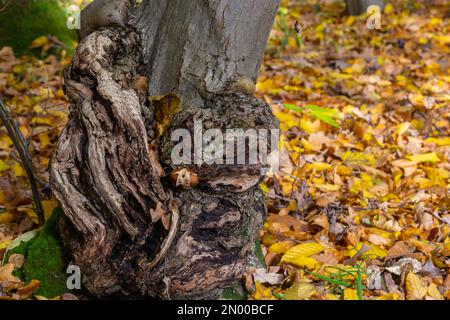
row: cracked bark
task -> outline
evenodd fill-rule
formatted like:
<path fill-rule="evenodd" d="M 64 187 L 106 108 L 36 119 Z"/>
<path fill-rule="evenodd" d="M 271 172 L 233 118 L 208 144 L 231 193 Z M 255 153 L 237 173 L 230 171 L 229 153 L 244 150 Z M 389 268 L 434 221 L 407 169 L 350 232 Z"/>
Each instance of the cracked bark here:
<path fill-rule="evenodd" d="M 61 224 L 61 233 L 74 261 L 82 270 L 83 284 L 92 294 L 101 297 L 113 294 L 162 298 L 217 298 L 222 290 L 238 281 L 247 267 L 257 262 L 252 249 L 266 214 L 263 196 L 257 185 L 261 164 L 190 166 L 199 174 L 200 183 L 196 188 L 184 191 L 173 188 L 165 175 L 176 168 L 169 156 L 171 147 L 170 134 L 174 129 L 183 128 L 192 131 L 192 118 L 203 119 L 203 130 L 214 127 L 223 130 L 237 124 L 242 129 L 276 129 L 278 125 L 267 104 L 253 97 L 230 90 L 232 83 L 243 76 L 255 80 L 279 0 L 165 0 L 145 0 L 138 6 L 128 1 L 95 0 L 82 14 L 79 46 L 65 75 L 65 90 L 71 102 L 69 122 L 61 135 L 50 166 L 52 188 L 65 214 Z M 176 94 L 181 100 L 181 110 L 172 117 L 161 138 L 157 135 L 155 114 L 160 106 L 147 100 L 147 96 L 162 96 Z M 148 77 L 148 93 L 136 89 L 135 81 L 140 76 Z M 161 220 L 153 219 L 157 212 L 171 221 L 169 231 Z"/>

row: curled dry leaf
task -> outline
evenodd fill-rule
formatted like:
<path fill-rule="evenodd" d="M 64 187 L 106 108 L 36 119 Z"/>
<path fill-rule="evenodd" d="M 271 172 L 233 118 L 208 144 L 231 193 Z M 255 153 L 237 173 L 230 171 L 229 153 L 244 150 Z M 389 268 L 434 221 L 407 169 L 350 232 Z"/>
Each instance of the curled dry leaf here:
<path fill-rule="evenodd" d="M 376 245 L 388 245 L 392 242 L 390 240 L 383 237 L 379 235 L 371 233 L 371 234 L 368 235 L 367 240 L 372 243 Z"/>
<path fill-rule="evenodd" d="M 431 260 L 427 260 L 427 262 L 423 265 L 422 269 L 422 273 L 425 277 L 426 276 L 433 278 L 437 277 L 441 275 L 441 270 L 435 266 L 433 262 Z"/>
<path fill-rule="evenodd" d="M 390 248 L 386 257 L 386 260 L 389 260 L 401 257 L 405 257 L 412 254 L 415 250 L 415 246 L 405 241 L 398 241 Z"/>
<path fill-rule="evenodd" d="M 25 257 L 23 255 L 19 254 L 11 254 L 8 260 L 9 263 L 13 264 L 14 268 L 20 268 L 24 265 L 25 261 Z"/>
<path fill-rule="evenodd" d="M 281 274 L 272 272 L 267 272 L 266 268 L 257 268 L 253 274 L 254 281 L 259 281 L 260 283 L 273 285 L 277 285 L 282 283 L 285 277 Z"/>
<path fill-rule="evenodd" d="M 78 297 L 73 294 L 69 293 L 65 293 L 61 295 L 61 300 L 79 300 Z"/>
<path fill-rule="evenodd" d="M 367 268 L 366 272 L 367 276 L 367 285 L 368 289 L 372 290 L 374 289 L 378 290 L 382 288 L 382 270 L 379 266 L 373 265 L 372 265 Z"/>
<path fill-rule="evenodd" d="M 27 285 L 19 289 L 16 294 L 20 300 L 28 299 L 39 287 L 41 281 L 33 279 L 28 285 Z"/>
<path fill-rule="evenodd" d="M 422 271 L 422 265 L 417 259 L 409 258 L 403 258 L 399 260 L 395 263 L 395 264 L 389 267 L 386 267 L 386 270 L 396 275 L 400 276 L 403 272 L 405 268 L 411 268 L 411 272 L 414 273 L 418 273 Z"/>
<path fill-rule="evenodd" d="M 378 228 L 383 229 L 388 231 L 399 232 L 402 230 L 398 222 L 392 219 L 387 219 L 387 218 L 383 216 L 379 216 L 379 218 L 373 221 L 373 224 Z"/>
<path fill-rule="evenodd" d="M 1 267 L 0 268 L 0 285 L 5 291 L 9 291 L 13 289 L 16 289 L 22 286 L 22 282 L 20 279 L 13 275 L 14 267 L 15 266 L 11 263 L 7 263 L 7 264 Z"/>

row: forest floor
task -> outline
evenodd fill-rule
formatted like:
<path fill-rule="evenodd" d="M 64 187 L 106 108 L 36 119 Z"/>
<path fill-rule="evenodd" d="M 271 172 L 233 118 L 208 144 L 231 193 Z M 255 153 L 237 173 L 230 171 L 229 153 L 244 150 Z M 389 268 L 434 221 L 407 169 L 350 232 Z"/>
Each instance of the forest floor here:
<path fill-rule="evenodd" d="M 275 114 L 282 124 L 280 171 L 264 180 L 262 187 L 267 196 L 269 215 L 261 233 L 262 250 L 267 268 L 248 270 L 244 281 L 252 299 L 343 299 L 347 300 L 370 299 L 450 299 L 450 51 L 450 4 L 446 1 L 396 1 L 396 6 L 388 5 L 381 13 L 381 30 L 367 29 L 367 16 L 345 17 L 343 4 L 335 1 L 308 1 L 283 1 L 269 43 L 257 87 L 257 95 L 272 105 Z M 58 44 L 42 36 L 32 44 L 43 58 L 25 56 L 15 57 L 10 48 L 0 48 L 0 97 L 10 109 L 29 145 L 42 192 L 45 211 L 47 218 L 57 205 L 48 186 L 48 163 L 59 134 L 67 120 L 69 104 L 62 90 L 63 69 L 70 61 L 70 57 L 47 54 Z M 9 137 L 2 128 L 0 132 L 0 257 L 16 237 L 36 228 L 37 219 L 27 178 Z M 0 298 L 34 298 L 38 282 L 22 283 L 13 273 L 14 260 L 0 267 Z"/>

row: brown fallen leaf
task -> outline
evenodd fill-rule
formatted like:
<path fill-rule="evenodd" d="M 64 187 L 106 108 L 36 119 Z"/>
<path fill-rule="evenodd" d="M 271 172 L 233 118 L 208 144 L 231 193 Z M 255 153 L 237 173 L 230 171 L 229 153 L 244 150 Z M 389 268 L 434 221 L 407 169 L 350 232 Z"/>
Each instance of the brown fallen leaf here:
<path fill-rule="evenodd" d="M 13 264 L 14 268 L 21 268 L 23 265 L 25 261 L 25 257 L 23 255 L 19 254 L 11 254 L 9 257 L 8 262 L 12 264 Z"/>
<path fill-rule="evenodd" d="M 335 265 L 338 263 L 338 259 L 334 255 L 322 253 L 323 254 L 318 254 L 311 256 L 313 258 L 317 260 L 317 261 L 326 265 Z"/>
<path fill-rule="evenodd" d="M 40 281 L 38 280 L 32 280 L 29 284 L 19 289 L 16 293 L 20 301 L 21 300 L 28 299 L 32 294 L 34 292 L 38 289 L 40 285 Z"/>
<path fill-rule="evenodd" d="M 315 217 L 312 223 L 314 225 L 318 226 L 322 228 L 326 231 L 328 232 L 329 228 L 329 223 L 328 219 L 325 214 L 318 215 L 320 216 Z"/>
<path fill-rule="evenodd" d="M 422 273 L 425 277 L 426 276 L 433 278 L 437 277 L 441 275 L 441 270 L 435 266 L 433 262 L 431 260 L 427 260 L 427 262 L 423 265 L 422 269 Z"/>
<path fill-rule="evenodd" d="M 448 274 L 445 279 L 443 285 L 445 287 L 446 291 L 450 290 L 450 274 Z"/>
<path fill-rule="evenodd" d="M 277 285 L 282 283 L 285 277 L 284 275 L 278 273 L 270 272 L 266 272 L 268 271 L 264 268 L 257 268 L 253 274 L 253 277 L 255 282 L 257 281 L 264 284 Z"/>
<path fill-rule="evenodd" d="M 390 248 L 386 257 L 386 260 L 394 259 L 396 258 L 403 257 L 407 257 L 407 256 L 412 254 L 415 250 L 415 246 L 405 241 L 398 241 Z"/>
<path fill-rule="evenodd" d="M 371 234 L 368 235 L 367 240 L 372 243 L 376 245 L 388 245 L 392 242 L 390 240 L 379 235 L 371 233 Z"/>
<path fill-rule="evenodd" d="M 16 277 L 12 274 L 14 270 L 14 265 L 11 263 L 7 263 L 7 264 L 1 267 L 0 268 L 0 286 L 4 288 L 6 290 L 4 291 L 9 291 L 13 289 L 16 289 L 22 286 L 22 281 L 18 278 Z"/>
<path fill-rule="evenodd" d="M 61 295 L 61 300 L 79 300 L 78 297 L 73 294 L 69 293 L 65 293 Z"/>

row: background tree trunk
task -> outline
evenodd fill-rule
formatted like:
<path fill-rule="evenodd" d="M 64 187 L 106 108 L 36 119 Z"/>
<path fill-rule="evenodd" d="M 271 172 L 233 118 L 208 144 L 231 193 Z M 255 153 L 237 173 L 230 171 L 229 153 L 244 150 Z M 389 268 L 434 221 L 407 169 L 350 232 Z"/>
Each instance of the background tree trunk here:
<path fill-rule="evenodd" d="M 191 165 L 187 167 L 201 178 L 199 186 L 184 191 L 173 187 L 168 180 L 168 174 L 179 167 L 172 163 L 170 152 L 173 146 L 170 138 L 173 131 L 180 128 L 193 132 L 193 120 L 203 120 L 203 130 L 217 128 L 224 132 L 226 128 L 255 129 L 275 129 L 279 126 L 267 104 L 255 98 L 248 89 L 256 79 L 269 33 L 278 7 L 278 0 L 144 0 L 138 7 L 125 0 L 97 0 L 85 9 L 81 16 L 80 44 L 66 73 L 65 90 L 71 102 L 70 119 L 60 138 L 51 163 L 51 184 L 64 212 L 61 229 L 66 246 L 70 249 L 75 264 L 81 267 L 84 287 L 97 296 L 106 296 L 116 293 L 164 298 L 217 298 L 222 290 L 238 281 L 248 266 L 257 263 L 253 249 L 266 213 L 264 199 L 258 186 L 263 163 L 239 165 Z"/>
<path fill-rule="evenodd" d="M 368 7 L 372 5 L 377 5 L 381 7 L 379 8 L 384 8 L 385 4 L 383 0 L 347 0 L 347 14 L 352 15 L 359 15 L 364 13 L 367 11 Z"/>

